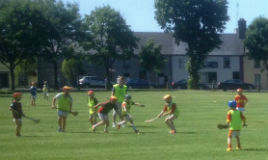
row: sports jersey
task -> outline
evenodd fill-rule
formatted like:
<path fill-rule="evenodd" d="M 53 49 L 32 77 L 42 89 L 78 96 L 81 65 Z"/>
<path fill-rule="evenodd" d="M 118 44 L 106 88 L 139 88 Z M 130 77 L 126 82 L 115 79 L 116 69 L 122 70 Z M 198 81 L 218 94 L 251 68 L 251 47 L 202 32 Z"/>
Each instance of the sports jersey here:
<path fill-rule="evenodd" d="M 30 88 L 30 92 L 32 96 L 36 96 L 37 95 L 37 91 L 36 87 L 32 86 Z"/>
<path fill-rule="evenodd" d="M 55 96 L 55 97 L 57 101 L 57 106 L 58 110 L 65 111 L 65 112 L 69 112 L 70 108 L 70 106 L 72 103 L 72 97 L 69 95 L 65 96 L 63 92 L 59 93 Z"/>
<path fill-rule="evenodd" d="M 16 110 L 12 112 L 14 118 L 18 119 L 22 117 L 23 113 L 21 103 L 19 102 L 13 101 L 11 105 L 10 106 L 11 109 Z"/>
<path fill-rule="evenodd" d="M 180 115 L 179 114 L 179 112 L 177 108 L 176 103 L 170 102 L 172 103 L 166 103 L 163 110 L 165 112 L 170 112 L 176 116 Z"/>
<path fill-rule="evenodd" d="M 240 130 L 242 126 L 242 121 L 246 120 L 245 119 L 244 115 L 239 111 L 237 110 L 231 110 L 227 112 L 227 120 L 226 120 L 230 127 L 230 130 Z"/>
<path fill-rule="evenodd" d="M 237 107 L 240 108 L 238 107 L 244 108 L 246 103 L 247 103 L 248 99 L 243 95 L 239 96 L 241 95 L 237 95 L 235 96 L 235 100 L 237 104 L 236 108 Z"/>
<path fill-rule="evenodd" d="M 109 101 L 102 103 L 100 108 L 98 110 L 99 113 L 108 114 L 110 110 L 115 109 L 116 109 L 116 104 L 114 104 Z"/>
<path fill-rule="evenodd" d="M 43 92 L 47 92 L 48 90 L 47 85 L 45 83 L 43 86 L 43 90 L 42 88 Z"/>
<path fill-rule="evenodd" d="M 98 102 L 96 98 L 94 97 L 92 98 L 88 98 L 89 113 L 90 115 L 96 113 L 96 110 L 97 109 L 93 108 L 97 103 L 98 105 Z"/>
<path fill-rule="evenodd" d="M 125 115 L 130 113 L 131 105 L 132 105 L 136 104 L 132 101 L 128 101 L 130 102 L 123 101 L 122 104 L 122 115 Z M 126 111 L 123 109 L 126 108 Z"/>
<path fill-rule="evenodd" d="M 124 85 L 120 87 L 120 85 L 119 84 L 115 84 L 114 86 L 113 84 L 113 88 L 114 96 L 117 97 L 117 102 L 123 102 L 124 99 L 127 92 L 127 87 L 128 86 Z"/>

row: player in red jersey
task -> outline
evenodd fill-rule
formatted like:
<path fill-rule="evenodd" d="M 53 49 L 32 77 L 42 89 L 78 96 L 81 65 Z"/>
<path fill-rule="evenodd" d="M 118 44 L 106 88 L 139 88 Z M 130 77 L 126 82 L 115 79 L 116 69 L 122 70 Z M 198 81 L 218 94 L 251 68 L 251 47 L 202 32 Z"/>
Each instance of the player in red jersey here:
<path fill-rule="evenodd" d="M 240 111 L 240 112 L 244 112 L 245 110 L 245 105 L 246 105 L 248 101 L 247 97 L 243 95 L 243 90 L 242 88 L 238 88 L 237 91 L 237 95 L 235 95 L 236 107 L 236 109 Z"/>

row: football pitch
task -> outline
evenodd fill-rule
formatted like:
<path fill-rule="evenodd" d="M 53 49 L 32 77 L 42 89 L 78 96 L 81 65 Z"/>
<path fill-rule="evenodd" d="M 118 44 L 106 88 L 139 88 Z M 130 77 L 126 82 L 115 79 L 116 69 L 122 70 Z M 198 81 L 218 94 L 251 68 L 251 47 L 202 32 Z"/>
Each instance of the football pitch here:
<path fill-rule="evenodd" d="M 30 106 L 30 102 L 29 93 L 23 93 L 22 102 L 24 113 L 29 116 L 40 119 L 41 123 L 37 124 L 23 118 L 22 134 L 19 138 L 15 136 L 15 125 L 12 121 L 12 116 L 9 110 L 9 106 L 11 102 L 11 95 L 0 94 L 0 159 L 3 160 L 253 160 L 267 160 L 268 154 L 268 102 L 267 93 L 247 92 L 244 93 L 249 100 L 246 109 L 245 115 L 247 119 L 248 127 L 241 130 L 241 142 L 243 150 L 239 151 L 226 152 L 227 144 L 227 130 L 220 130 L 216 128 L 218 123 L 225 123 L 228 108 L 227 101 L 234 99 L 235 92 L 211 91 L 171 91 L 163 90 L 161 91 L 128 91 L 134 101 L 146 105 L 144 108 L 140 107 L 132 106 L 131 113 L 137 128 L 143 133 L 139 135 L 135 134 L 129 124 L 119 130 L 109 127 L 109 133 L 103 133 L 103 126 L 99 127 L 95 133 L 89 130 L 87 99 L 87 92 L 72 92 L 73 102 L 73 111 L 78 111 L 79 115 L 76 117 L 68 115 L 66 133 L 58 133 L 57 118 L 56 110 L 50 109 L 51 99 L 56 93 L 50 93 L 49 101 L 43 99 L 42 94 L 38 94 L 37 107 Z M 178 118 L 174 121 L 177 131 L 174 135 L 168 134 L 169 130 L 165 124 L 163 118 L 157 120 L 152 123 L 145 123 L 144 121 L 154 117 L 162 110 L 164 103 L 162 97 L 169 92 L 173 97 L 173 102 L 177 103 L 180 114 Z M 107 100 L 111 92 L 96 91 L 95 95 L 100 102 Z M 233 149 L 236 143 L 233 138 Z"/>

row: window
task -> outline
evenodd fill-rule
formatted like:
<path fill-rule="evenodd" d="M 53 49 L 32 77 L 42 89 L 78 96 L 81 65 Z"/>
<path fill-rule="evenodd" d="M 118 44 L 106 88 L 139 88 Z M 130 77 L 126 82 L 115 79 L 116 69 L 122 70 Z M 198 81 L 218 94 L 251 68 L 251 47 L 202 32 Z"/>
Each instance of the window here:
<path fill-rule="evenodd" d="M 223 66 L 225 68 L 230 68 L 230 57 L 224 57 L 224 61 Z"/>
<path fill-rule="evenodd" d="M 204 68 L 218 68 L 218 62 L 210 61 L 209 62 L 205 62 L 204 64 Z"/>
<path fill-rule="evenodd" d="M 233 72 L 233 79 L 239 80 L 240 78 L 240 72 Z"/>
<path fill-rule="evenodd" d="M 183 69 L 185 65 L 183 60 L 184 59 L 180 58 L 179 57 L 178 64 L 179 69 Z"/>
<path fill-rule="evenodd" d="M 215 72 L 208 72 L 207 77 L 208 75 L 208 83 L 213 83 L 217 82 L 217 73 Z"/>
<path fill-rule="evenodd" d="M 254 67 L 256 68 L 260 68 L 260 62 L 255 62 Z"/>
<path fill-rule="evenodd" d="M 254 80 L 255 84 L 258 88 L 260 88 L 261 82 L 261 75 L 259 74 L 255 74 L 254 76 Z"/>

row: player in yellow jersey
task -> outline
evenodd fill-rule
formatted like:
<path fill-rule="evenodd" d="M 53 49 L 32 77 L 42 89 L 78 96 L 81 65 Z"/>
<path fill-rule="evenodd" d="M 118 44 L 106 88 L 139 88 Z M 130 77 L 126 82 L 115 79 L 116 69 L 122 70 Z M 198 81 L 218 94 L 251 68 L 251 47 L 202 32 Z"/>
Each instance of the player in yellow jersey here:
<path fill-rule="evenodd" d="M 68 114 L 68 113 L 72 112 L 72 98 L 69 93 L 71 91 L 71 87 L 67 86 L 65 86 L 62 88 L 63 92 L 57 94 L 53 99 L 51 109 L 57 108 L 58 112 L 58 123 L 59 127 L 58 131 L 60 132 L 64 132 L 65 130 L 66 125 L 66 121 Z M 56 103 L 57 101 L 57 105 Z"/>
<path fill-rule="evenodd" d="M 117 84 L 113 85 L 112 94 L 113 97 L 114 95 L 117 99 L 117 105 L 116 109 L 113 110 L 113 120 L 112 127 L 116 128 L 116 116 L 118 115 L 122 122 L 123 118 L 121 114 L 121 106 L 126 94 L 127 94 L 127 86 L 125 84 L 124 78 L 121 76 L 120 75 L 117 79 Z"/>
<path fill-rule="evenodd" d="M 237 141 L 237 145 L 236 149 L 239 150 L 241 150 L 240 137 L 239 139 L 240 134 L 240 131 L 242 127 L 242 122 L 244 127 L 245 125 L 246 127 L 246 119 L 242 113 L 238 110 L 236 108 L 237 105 L 235 100 L 228 102 L 228 107 L 229 105 L 230 109 L 227 114 L 227 125 L 229 125 L 228 140 L 227 138 L 228 145 L 227 152 L 231 151 L 232 149 L 232 137 L 235 137 Z"/>
<path fill-rule="evenodd" d="M 143 106 L 145 105 L 141 104 L 131 101 L 131 96 L 126 94 L 125 99 L 122 103 L 122 117 L 125 119 L 117 124 L 117 128 L 120 129 L 122 125 L 127 124 L 125 123 L 130 122 L 133 129 L 135 133 L 139 133 L 139 131 L 136 127 L 134 123 L 131 115 L 130 114 L 130 110 L 132 105 L 136 105 L 141 107 L 145 107 Z"/>
<path fill-rule="evenodd" d="M 89 116 L 89 120 L 92 126 L 95 124 L 96 124 L 97 115 L 97 111 L 96 108 L 93 107 L 98 104 L 98 100 L 96 99 L 94 95 L 94 91 L 93 90 L 89 90 L 88 93 L 88 100 Z"/>

